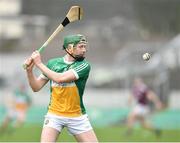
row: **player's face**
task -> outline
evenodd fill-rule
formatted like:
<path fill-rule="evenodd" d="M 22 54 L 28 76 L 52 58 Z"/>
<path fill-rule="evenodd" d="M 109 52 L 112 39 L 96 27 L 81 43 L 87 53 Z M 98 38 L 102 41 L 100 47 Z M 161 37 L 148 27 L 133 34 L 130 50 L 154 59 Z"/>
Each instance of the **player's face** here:
<path fill-rule="evenodd" d="M 76 55 L 83 57 L 85 57 L 85 55 L 87 51 L 87 44 L 85 43 L 80 43 L 78 44 L 74 47 L 74 49 L 73 54 Z"/>

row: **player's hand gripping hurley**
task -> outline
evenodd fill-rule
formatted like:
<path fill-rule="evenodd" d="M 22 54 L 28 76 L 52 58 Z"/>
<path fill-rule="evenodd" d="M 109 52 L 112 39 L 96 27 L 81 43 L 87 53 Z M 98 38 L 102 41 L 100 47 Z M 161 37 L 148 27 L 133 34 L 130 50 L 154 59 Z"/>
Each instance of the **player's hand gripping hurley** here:
<path fill-rule="evenodd" d="M 79 6 L 72 6 L 68 12 L 65 18 L 61 24 L 60 24 L 52 34 L 47 40 L 38 50 L 40 52 L 42 52 L 47 46 L 55 37 L 59 32 L 63 30 L 64 27 L 70 23 L 75 21 L 77 20 L 81 20 L 83 15 L 83 9 Z M 25 64 L 23 64 L 23 68 L 26 69 L 27 67 L 27 65 Z"/>

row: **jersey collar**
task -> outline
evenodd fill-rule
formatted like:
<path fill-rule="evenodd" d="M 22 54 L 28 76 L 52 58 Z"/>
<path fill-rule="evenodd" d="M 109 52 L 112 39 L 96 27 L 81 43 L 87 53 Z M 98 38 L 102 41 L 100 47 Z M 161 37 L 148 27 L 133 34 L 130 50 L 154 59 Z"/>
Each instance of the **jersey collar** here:
<path fill-rule="evenodd" d="M 63 59 L 66 64 L 71 64 L 75 62 L 73 61 L 71 62 L 66 60 L 65 56 L 64 55 Z"/>

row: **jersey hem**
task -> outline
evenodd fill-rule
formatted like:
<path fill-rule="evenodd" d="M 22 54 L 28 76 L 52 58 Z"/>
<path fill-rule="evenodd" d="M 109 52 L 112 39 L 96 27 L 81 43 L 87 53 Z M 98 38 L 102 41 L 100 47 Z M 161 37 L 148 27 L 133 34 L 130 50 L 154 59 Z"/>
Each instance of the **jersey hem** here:
<path fill-rule="evenodd" d="M 59 114 L 59 116 L 68 117 L 79 117 L 85 114 L 82 113 L 66 113 L 68 112 L 62 113 L 57 113 L 56 111 L 56 113 L 52 111 L 48 111 L 48 113 L 53 114 L 58 116 Z"/>

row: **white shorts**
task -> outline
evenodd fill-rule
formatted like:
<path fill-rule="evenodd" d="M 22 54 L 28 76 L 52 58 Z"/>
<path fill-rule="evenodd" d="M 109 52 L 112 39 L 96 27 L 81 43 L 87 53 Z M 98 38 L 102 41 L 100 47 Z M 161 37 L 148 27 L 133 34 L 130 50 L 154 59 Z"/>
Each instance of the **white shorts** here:
<path fill-rule="evenodd" d="M 64 127 L 67 127 L 68 132 L 73 135 L 82 134 L 80 133 L 86 132 L 93 129 L 92 128 L 92 127 L 88 118 L 87 114 L 83 115 L 79 117 L 66 117 L 55 115 L 50 113 L 46 113 L 48 114 L 45 116 L 44 124 L 43 127 L 50 127 L 55 129 L 59 131 L 60 133 Z"/>
<path fill-rule="evenodd" d="M 143 105 L 139 104 L 135 106 L 133 110 L 133 113 L 138 114 L 136 115 L 143 116 L 144 117 L 148 115 L 150 111 L 149 107 L 145 105 Z"/>

